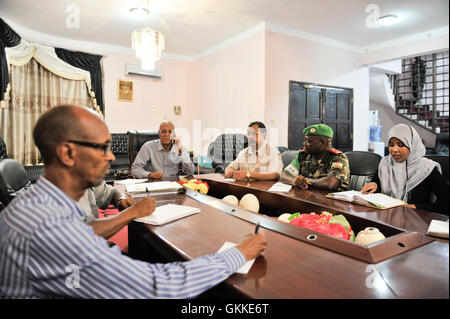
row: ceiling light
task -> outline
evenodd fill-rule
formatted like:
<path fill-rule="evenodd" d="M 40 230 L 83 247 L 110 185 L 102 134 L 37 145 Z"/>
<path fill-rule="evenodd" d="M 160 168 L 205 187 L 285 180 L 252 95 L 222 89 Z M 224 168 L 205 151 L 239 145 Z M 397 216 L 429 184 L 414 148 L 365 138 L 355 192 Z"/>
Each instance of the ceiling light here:
<path fill-rule="evenodd" d="M 395 15 L 386 15 L 379 18 L 378 21 L 381 26 L 388 26 L 393 24 L 397 22 L 397 16 Z"/>
<path fill-rule="evenodd" d="M 134 8 L 130 9 L 130 13 L 133 14 L 139 12 L 144 13 L 147 18 L 147 22 L 148 26 L 142 29 L 136 30 L 132 33 L 132 47 L 136 52 L 137 58 L 141 60 L 141 65 L 142 69 L 147 71 L 151 71 L 155 69 L 155 62 L 161 59 L 161 53 L 165 46 L 164 35 L 160 32 L 153 30 L 149 25 L 150 12 L 149 7 L 149 0 L 144 0 L 145 4 L 143 5 L 141 4 L 138 8 Z"/>
<path fill-rule="evenodd" d="M 130 11 L 131 14 L 134 18 L 139 19 L 147 18 L 147 17 L 150 13 L 150 12 L 147 8 L 141 7 L 134 7 L 136 8 L 131 8 Z"/>

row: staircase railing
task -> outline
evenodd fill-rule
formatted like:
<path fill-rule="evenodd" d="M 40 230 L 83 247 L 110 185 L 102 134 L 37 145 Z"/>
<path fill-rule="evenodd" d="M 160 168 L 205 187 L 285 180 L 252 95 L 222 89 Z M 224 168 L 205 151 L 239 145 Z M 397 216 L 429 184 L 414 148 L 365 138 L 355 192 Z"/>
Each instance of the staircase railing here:
<path fill-rule="evenodd" d="M 404 59 L 402 61 L 402 73 L 397 75 L 388 75 L 391 86 L 395 96 L 395 106 L 398 114 L 433 132 L 437 133 L 449 131 L 449 51 L 422 56 Z"/>

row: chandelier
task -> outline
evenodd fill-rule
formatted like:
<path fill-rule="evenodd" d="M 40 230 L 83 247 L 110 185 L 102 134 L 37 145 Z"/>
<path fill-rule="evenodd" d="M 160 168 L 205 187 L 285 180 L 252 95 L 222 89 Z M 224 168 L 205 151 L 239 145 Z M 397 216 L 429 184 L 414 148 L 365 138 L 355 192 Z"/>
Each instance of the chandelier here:
<path fill-rule="evenodd" d="M 154 30 L 148 25 L 148 26 L 142 29 L 136 30 L 132 33 L 132 47 L 136 52 L 136 57 L 141 61 L 141 65 L 142 69 L 147 71 L 151 71 L 155 69 L 155 62 L 161 59 L 161 53 L 165 46 L 164 41 L 164 37 L 162 33 Z M 129 10 L 133 14 L 138 12 L 143 13 L 147 16 L 147 24 L 149 24 L 150 11 L 149 8 L 149 0 L 145 0 L 145 6 L 140 5 L 138 8 L 133 8 Z"/>

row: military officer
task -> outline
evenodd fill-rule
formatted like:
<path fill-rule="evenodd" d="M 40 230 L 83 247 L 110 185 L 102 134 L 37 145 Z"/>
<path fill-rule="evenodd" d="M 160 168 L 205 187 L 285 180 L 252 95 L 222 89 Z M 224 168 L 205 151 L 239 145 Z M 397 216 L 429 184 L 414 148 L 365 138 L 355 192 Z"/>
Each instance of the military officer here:
<path fill-rule="evenodd" d="M 344 191 L 349 189 L 350 172 L 349 168 L 348 159 L 341 151 L 332 148 L 331 142 L 333 137 L 333 130 L 328 126 L 324 124 L 317 124 L 305 128 L 303 132 L 305 136 L 304 147 L 296 155 L 294 159 L 283 171 L 281 177 L 281 181 L 285 183 L 300 187 L 302 189 L 306 189 L 310 186 L 317 188 L 332 190 Z"/>

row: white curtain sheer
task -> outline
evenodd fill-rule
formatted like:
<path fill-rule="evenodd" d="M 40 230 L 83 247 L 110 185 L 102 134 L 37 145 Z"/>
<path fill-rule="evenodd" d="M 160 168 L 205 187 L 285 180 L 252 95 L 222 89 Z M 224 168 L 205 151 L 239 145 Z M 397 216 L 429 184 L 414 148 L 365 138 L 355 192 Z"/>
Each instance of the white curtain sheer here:
<path fill-rule="evenodd" d="M 31 56 L 28 60 L 23 58 L 18 65 L 10 64 L 10 79 L 9 92 L 4 101 L 4 107 L 0 109 L 0 134 L 5 141 L 9 157 L 16 159 L 24 165 L 33 165 L 41 162 L 40 155 L 33 141 L 32 130 L 40 115 L 48 109 L 59 104 L 73 104 L 87 107 L 95 109 L 93 99 L 89 88 L 86 83 L 86 78 L 78 79 L 68 79 L 60 76 L 49 70 Z M 79 70 L 83 72 L 87 71 Z"/>

